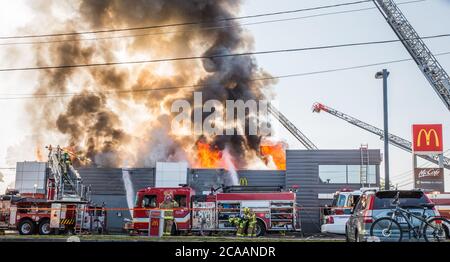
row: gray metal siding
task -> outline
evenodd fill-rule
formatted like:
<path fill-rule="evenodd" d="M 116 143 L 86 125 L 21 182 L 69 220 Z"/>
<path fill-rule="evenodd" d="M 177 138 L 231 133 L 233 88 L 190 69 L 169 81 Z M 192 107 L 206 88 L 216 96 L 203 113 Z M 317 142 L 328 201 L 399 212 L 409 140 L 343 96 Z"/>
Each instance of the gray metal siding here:
<path fill-rule="evenodd" d="M 188 181 L 189 185 L 195 189 L 198 194 L 200 194 L 211 189 L 211 187 L 217 188 L 224 184 L 225 185 L 229 185 L 231 180 L 230 176 L 225 170 L 221 169 L 191 169 L 188 175 Z M 271 170 L 240 170 L 237 172 L 239 178 L 245 178 L 249 186 L 278 186 L 285 187 L 285 171 Z"/>
<path fill-rule="evenodd" d="M 91 198 L 94 203 L 99 204 L 104 203 L 107 209 L 120 209 L 118 210 L 107 210 L 107 230 L 111 232 L 121 232 L 123 227 L 123 218 L 131 218 L 130 210 L 126 210 L 128 207 L 126 197 L 126 192 L 124 186 L 122 175 L 122 169 L 112 168 L 80 168 L 78 170 L 83 180 L 85 185 L 91 185 L 92 193 Z M 145 187 L 154 186 L 154 168 L 135 168 L 133 169 L 128 169 L 133 186 L 134 192 Z"/>
<path fill-rule="evenodd" d="M 303 209 L 301 213 L 302 225 L 304 232 L 315 232 L 320 231 L 320 207 L 332 202 L 328 200 L 319 200 L 318 193 L 332 193 L 344 187 L 354 189 L 358 189 L 362 186 L 358 184 L 331 184 L 321 183 L 319 179 L 319 165 L 357 165 L 361 164 L 361 157 L 360 150 L 288 150 L 287 155 L 286 186 L 291 187 L 295 185 L 300 186 L 297 195 L 297 202 Z M 379 165 L 381 160 L 379 150 L 369 150 L 369 163 L 375 165 Z M 375 169 L 377 173 L 376 178 L 377 184 L 374 186 L 379 186 L 379 166 Z"/>
<path fill-rule="evenodd" d="M 107 219 L 106 223 L 108 232 L 122 232 L 124 223 L 123 220 L 125 218 L 131 219 L 131 213 L 127 210 L 121 210 L 122 208 L 127 209 L 127 203 L 125 195 L 92 195 L 91 197 L 92 201 L 98 204 L 104 203 L 106 208 L 121 209 L 119 210 L 107 210 Z"/>
<path fill-rule="evenodd" d="M 154 187 L 155 183 L 155 169 L 153 168 L 134 168 L 132 169 L 128 169 L 130 176 L 131 181 L 133 185 L 134 192 L 136 192 L 141 189 L 148 187 Z"/>
<path fill-rule="evenodd" d="M 95 195 L 125 195 L 125 190 L 122 177 L 122 169 L 114 168 L 79 168 L 78 171 L 83 180 L 84 185 L 91 186 L 92 194 Z"/>
<path fill-rule="evenodd" d="M 285 187 L 285 170 L 240 170 L 238 172 L 239 178 L 245 178 L 247 181 L 249 186 L 278 186 Z"/>

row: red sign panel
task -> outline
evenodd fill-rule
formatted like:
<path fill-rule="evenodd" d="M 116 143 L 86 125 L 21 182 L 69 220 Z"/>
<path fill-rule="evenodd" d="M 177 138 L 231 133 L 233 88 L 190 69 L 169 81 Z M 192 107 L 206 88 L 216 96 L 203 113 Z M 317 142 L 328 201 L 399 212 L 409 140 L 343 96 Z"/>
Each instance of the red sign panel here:
<path fill-rule="evenodd" d="M 442 124 L 418 124 L 412 126 L 413 136 L 413 151 L 416 153 L 442 153 L 443 151 L 442 128 Z"/>

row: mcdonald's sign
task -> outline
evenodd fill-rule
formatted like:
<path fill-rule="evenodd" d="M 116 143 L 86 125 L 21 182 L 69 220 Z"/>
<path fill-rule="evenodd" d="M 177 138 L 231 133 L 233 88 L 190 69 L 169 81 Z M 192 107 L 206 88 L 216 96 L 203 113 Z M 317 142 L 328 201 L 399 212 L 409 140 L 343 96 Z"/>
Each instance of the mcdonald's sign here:
<path fill-rule="evenodd" d="M 413 136 L 413 148 L 414 153 L 431 153 L 438 154 L 443 152 L 442 129 L 442 124 L 418 124 L 412 126 Z"/>
<path fill-rule="evenodd" d="M 415 188 L 420 188 L 426 190 L 432 191 L 445 192 L 444 189 L 444 169 L 442 168 L 415 168 L 414 171 Z"/>
<path fill-rule="evenodd" d="M 241 177 L 239 180 L 240 187 L 241 186 L 248 186 L 248 179 L 244 177 Z"/>

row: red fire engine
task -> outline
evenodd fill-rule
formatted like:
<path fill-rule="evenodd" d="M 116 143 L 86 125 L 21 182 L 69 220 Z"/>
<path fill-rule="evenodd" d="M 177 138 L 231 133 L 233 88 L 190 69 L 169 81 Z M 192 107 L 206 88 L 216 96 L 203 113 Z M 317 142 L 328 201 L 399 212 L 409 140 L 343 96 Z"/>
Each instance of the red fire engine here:
<path fill-rule="evenodd" d="M 60 148 L 52 149 L 50 146 L 49 161 L 45 163 L 33 162 L 23 162 L 17 163 L 16 176 L 16 186 L 20 189 L 7 191 L 6 195 L 0 196 L 0 230 L 16 230 L 23 235 L 29 235 L 37 233 L 43 235 L 70 231 L 74 233 L 103 231 L 106 226 L 106 213 L 104 207 L 91 204 L 89 200 L 90 189 L 84 186 L 78 173 L 73 167 L 68 154 Z M 34 192 L 30 194 L 29 185 L 30 180 L 34 185 Z M 38 185 L 42 185 L 41 191 L 37 192 Z"/>
<path fill-rule="evenodd" d="M 300 221 L 299 210 L 296 203 L 296 193 L 291 191 L 273 191 L 274 188 L 252 187 L 234 187 L 224 188 L 223 192 L 217 193 L 213 191 L 208 195 L 196 195 L 194 189 L 187 187 L 169 188 L 147 188 L 139 190 L 136 197 L 136 204 L 133 213 L 133 220 L 125 225 L 125 229 L 130 231 L 130 233 L 138 233 L 147 232 L 149 227 L 149 214 L 151 210 L 158 209 L 166 194 L 171 194 L 180 207 L 174 208 L 174 225 L 172 229 L 172 235 L 181 232 L 198 231 L 205 232 L 228 231 L 234 231 L 237 229 L 229 222 L 229 218 L 242 215 L 244 208 L 250 208 L 255 214 L 257 218 L 256 233 L 258 236 L 262 236 L 268 231 L 300 231 Z"/>
<path fill-rule="evenodd" d="M 442 193 L 434 192 L 436 193 L 431 193 L 427 194 L 431 201 L 436 205 L 435 208 L 439 211 L 440 215 L 448 219 L 450 219 L 450 193 Z"/>

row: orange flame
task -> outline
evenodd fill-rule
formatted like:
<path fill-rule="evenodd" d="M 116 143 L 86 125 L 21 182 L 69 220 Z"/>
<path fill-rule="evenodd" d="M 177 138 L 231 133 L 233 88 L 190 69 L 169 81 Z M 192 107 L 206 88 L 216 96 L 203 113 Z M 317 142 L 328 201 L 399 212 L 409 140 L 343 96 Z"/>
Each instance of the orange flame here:
<path fill-rule="evenodd" d="M 76 149 L 72 146 L 67 146 L 62 149 L 68 153 L 71 160 L 73 161 L 77 158 L 77 154 Z"/>
<path fill-rule="evenodd" d="M 44 161 L 44 158 L 42 152 L 39 145 L 38 147 L 37 145 L 35 152 L 35 157 L 37 161 L 42 162 Z"/>
<path fill-rule="evenodd" d="M 84 166 L 91 164 L 91 159 L 87 158 L 81 151 L 77 151 L 77 149 L 73 146 L 66 146 L 68 147 L 64 147 L 63 150 L 68 153 L 71 160 L 71 161 L 77 165 Z"/>
<path fill-rule="evenodd" d="M 278 170 L 285 170 L 286 168 L 286 154 L 285 145 L 282 143 L 278 143 L 274 144 L 261 144 L 260 147 L 260 152 L 266 163 L 267 165 L 271 160 L 274 163 Z"/>
<path fill-rule="evenodd" d="M 200 141 L 198 142 L 197 143 L 197 156 L 196 167 L 199 168 L 220 168 L 221 166 L 222 152 L 216 147 L 212 147 L 207 143 Z"/>

